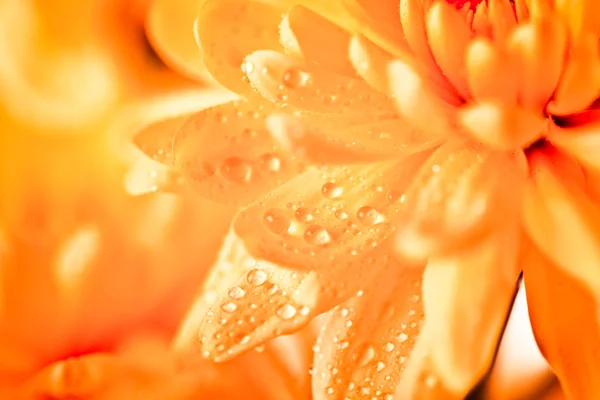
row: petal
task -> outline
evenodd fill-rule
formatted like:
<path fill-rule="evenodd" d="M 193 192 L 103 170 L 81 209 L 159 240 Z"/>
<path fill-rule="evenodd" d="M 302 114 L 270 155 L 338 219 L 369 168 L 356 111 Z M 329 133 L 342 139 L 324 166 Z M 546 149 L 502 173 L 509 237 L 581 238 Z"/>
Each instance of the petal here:
<path fill-rule="evenodd" d="M 492 26 L 493 35 L 495 40 L 499 42 L 503 42 L 510 32 L 515 28 L 517 24 L 513 3 L 502 0 L 487 0 L 489 20 Z"/>
<path fill-rule="evenodd" d="M 236 101 L 202 111 L 186 120 L 175 137 L 173 144 L 173 150 L 176 162 L 185 177 L 200 193 L 209 198 L 223 203 L 246 204 L 296 175 L 303 169 L 281 149 L 270 136 L 265 126 L 265 114 L 271 111 L 267 108 L 257 106 L 252 102 Z"/>
<path fill-rule="evenodd" d="M 463 99 L 468 99 L 470 96 L 466 80 L 465 57 L 467 46 L 471 40 L 473 33 L 462 16 L 449 3 L 438 1 L 428 10 L 426 20 L 426 29 L 429 45 L 434 56 L 437 64 L 444 74 L 457 90 Z"/>
<path fill-rule="evenodd" d="M 146 126 L 134 137 L 134 142 L 139 148 L 143 152 L 157 162 L 171 166 L 173 163 L 172 147 L 175 134 L 187 118 L 191 115 L 186 113 L 186 115 L 164 119 Z"/>
<path fill-rule="evenodd" d="M 338 266 L 350 266 L 363 261 L 362 257 L 384 242 L 391 233 L 398 214 L 398 206 L 396 202 L 428 155 L 428 153 L 419 153 L 402 159 L 365 165 L 334 167 L 327 169 L 311 169 L 267 195 L 239 213 L 233 224 L 234 230 L 244 241 L 249 253 L 258 258 L 281 265 L 302 270 L 320 270 Z"/>
<path fill-rule="evenodd" d="M 508 38 L 507 49 L 510 55 L 515 60 L 518 73 L 520 91 L 519 96 L 521 105 L 536 112 L 541 112 L 552 95 L 559 81 L 563 67 L 567 46 L 567 31 L 563 23 L 552 14 L 546 13 L 529 22 L 519 25 Z"/>
<path fill-rule="evenodd" d="M 600 328 L 597 311 L 597 299 L 589 293 L 585 286 L 568 274 L 537 249 L 532 248 L 524 259 L 523 267 L 530 317 L 536 339 L 542 352 L 552 367 L 560 382 L 567 399 L 593 399 L 600 397 L 600 384 L 597 377 L 600 373 Z"/>
<path fill-rule="evenodd" d="M 549 139 L 558 147 L 571 154 L 583 163 L 596 170 L 600 170 L 600 157 L 597 156 L 600 154 L 600 122 L 593 121 L 588 123 L 562 128 L 553 123 L 550 126 Z"/>
<path fill-rule="evenodd" d="M 378 275 L 375 279 L 354 297 L 330 311 L 323 324 L 321 332 L 316 342 L 313 372 L 313 390 L 316 399 L 370 398 L 371 395 L 383 399 L 393 394 L 402 374 L 420 330 L 423 317 L 421 299 L 421 268 L 407 268 L 395 263 L 389 263 Z"/>
<path fill-rule="evenodd" d="M 510 309 L 520 271 L 518 256 L 520 236 L 516 225 L 508 225 L 466 249 L 430 259 L 423 278 L 423 301 L 426 320 L 422 333 L 429 341 L 432 360 L 446 386 L 465 396 L 486 373 L 490 367 Z"/>
<path fill-rule="evenodd" d="M 150 4 L 150 8 L 147 16 L 146 29 L 149 39 L 155 47 L 169 64 L 190 77 L 204 81 L 210 78 L 193 34 L 195 21 L 198 9 L 198 0 L 178 0 L 177 6 L 173 6 L 171 0 L 153 0 Z"/>
<path fill-rule="evenodd" d="M 280 27 L 281 42 L 288 53 L 306 62 L 310 65 L 315 65 L 342 75 L 356 76 L 347 56 L 347 50 L 350 42 L 351 34 L 347 31 L 307 8 L 300 6 L 294 6 L 286 15 Z"/>
<path fill-rule="evenodd" d="M 579 1 L 574 3 L 567 0 L 557 0 L 555 6 L 558 14 L 562 16 L 566 20 L 573 35 L 577 37 L 590 33 L 597 38 L 600 34 L 600 6 L 596 1 L 590 0 Z"/>
<path fill-rule="evenodd" d="M 288 115 L 272 115 L 267 120 L 267 127 L 274 137 L 289 151 L 302 160 L 315 164 L 352 164 L 379 161 L 413 154 L 432 147 L 439 142 L 438 138 L 430 137 L 408 126 L 400 119 L 385 120 L 362 125 L 336 126 L 329 117 L 326 121 L 333 125 L 330 129 L 326 124 L 318 120 L 314 121 L 310 119 L 304 121 Z"/>
<path fill-rule="evenodd" d="M 597 43 L 597 38 L 590 36 L 585 36 L 571 44 L 569 56 L 561 76 L 558 86 L 555 91 L 552 101 L 548 105 L 548 110 L 555 115 L 568 115 L 588 108 L 597 98 L 600 93 L 600 55 Z"/>
<path fill-rule="evenodd" d="M 178 170 L 172 167 L 159 163 L 144 156 L 140 156 L 128 166 L 128 170 L 124 178 L 124 184 L 126 192 L 134 196 L 143 195 L 156 192 L 169 193 L 179 193 L 184 187 L 184 181 Z"/>
<path fill-rule="evenodd" d="M 536 141 L 546 130 L 547 122 L 543 114 L 538 114 L 516 105 L 506 105 L 494 102 L 480 102 L 470 106 L 463 107 L 460 112 L 460 122 L 464 129 L 477 140 L 486 143 L 503 150 L 518 148 L 525 148 L 530 144 Z"/>
<path fill-rule="evenodd" d="M 456 106 L 446 102 L 440 98 L 436 87 L 409 64 L 400 60 L 396 60 L 388 65 L 388 76 L 396 105 L 401 115 L 417 128 L 423 131 L 427 131 L 440 136 L 447 136 L 456 130 Z"/>
<path fill-rule="evenodd" d="M 387 119 L 396 115 L 392 102 L 384 95 L 376 92 L 367 85 L 364 81 L 326 72 L 327 71 L 304 67 L 291 57 L 272 51 L 256 51 L 246 59 L 246 70 L 251 83 L 263 96 L 281 107 L 310 114 L 340 116 L 344 116 L 350 120 L 364 122 L 382 119 Z"/>
<path fill-rule="evenodd" d="M 396 249 L 400 254 L 416 259 L 421 259 L 468 244 L 496 227 L 498 223 L 517 217 L 520 204 L 520 193 L 526 178 L 526 169 L 522 153 L 498 152 L 470 142 L 452 141 L 440 147 L 421 168 L 408 189 L 403 194 L 401 202 L 402 214 L 396 233 Z"/>
<path fill-rule="evenodd" d="M 205 283 L 203 293 L 191 309 L 176 339 L 176 347 L 185 349 L 194 344 L 200 345 L 204 356 L 219 361 L 231 358 L 274 337 L 299 330 L 317 315 L 350 297 L 379 271 L 379 266 L 386 264 L 390 259 L 386 254 L 374 250 L 351 268 L 345 265 L 333 265 L 320 271 L 304 272 L 291 270 L 251 256 L 238 236 L 232 233 L 226 240 L 220 257 Z"/>
<path fill-rule="evenodd" d="M 253 96 L 252 88 L 248 85 L 242 66 L 245 57 L 258 49 L 280 50 L 278 28 L 284 8 L 274 2 L 234 0 L 201 0 L 199 7 L 199 12 L 195 26 L 196 39 L 201 51 L 206 66 L 214 78 L 221 84 L 234 92 L 248 96 Z"/>
<path fill-rule="evenodd" d="M 578 280 L 594 293 L 598 295 L 600 288 L 600 208 L 585 192 L 584 184 L 565 179 L 550 157 L 537 154 L 530 158 L 532 177 L 528 183 L 525 192 L 524 215 L 524 227 L 534 243 L 541 251 L 547 257 L 560 268 Z"/>
<path fill-rule="evenodd" d="M 467 50 L 466 59 L 467 76 L 470 92 L 477 101 L 492 100 L 506 104 L 516 104 L 518 88 L 516 78 L 517 74 L 514 63 L 508 57 L 503 50 L 498 47 L 490 40 L 486 38 L 475 38 Z"/>

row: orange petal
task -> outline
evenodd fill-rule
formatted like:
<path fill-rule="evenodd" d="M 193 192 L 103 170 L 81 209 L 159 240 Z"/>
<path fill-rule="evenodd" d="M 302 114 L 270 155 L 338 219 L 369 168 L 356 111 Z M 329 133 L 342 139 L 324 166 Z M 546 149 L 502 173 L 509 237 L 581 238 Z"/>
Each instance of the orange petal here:
<path fill-rule="evenodd" d="M 535 153 L 530 159 L 532 177 L 525 190 L 524 226 L 532 240 L 548 258 L 566 273 L 577 279 L 596 295 L 600 293 L 600 209 L 596 203 L 586 195 L 583 184 L 566 180 L 549 157 Z"/>
<path fill-rule="evenodd" d="M 566 115 L 578 112 L 587 108 L 597 99 L 600 92 L 600 55 L 597 43 L 597 38 L 590 35 L 588 35 L 572 43 L 566 64 L 562 73 L 558 86 L 555 91 L 553 99 L 548 105 L 548 111 L 556 115 Z"/>
<path fill-rule="evenodd" d="M 203 111 L 189 118 L 179 130 L 174 140 L 173 149 L 176 162 L 189 182 L 202 194 L 219 202 L 239 204 L 246 204 L 302 171 L 302 167 L 292 160 L 272 139 L 265 127 L 265 114 L 271 110 L 261 107 L 256 107 L 252 102 L 236 101 Z"/>
<path fill-rule="evenodd" d="M 190 114 L 164 119 L 146 126 L 134 137 L 134 142 L 139 148 L 143 152 L 154 160 L 163 164 L 169 165 L 173 165 L 173 157 L 172 150 L 173 140 L 177 131 Z"/>
<path fill-rule="evenodd" d="M 211 272 L 204 286 L 203 294 L 194 304 L 181 328 L 175 345 L 180 348 L 186 348 L 199 342 L 204 356 L 217 360 L 228 359 L 271 338 L 298 330 L 307 324 L 312 318 L 351 296 L 377 273 L 379 266 L 384 265 L 390 260 L 385 253 L 374 251 L 351 268 L 346 265 L 332 265 L 319 271 L 305 272 L 290 270 L 251 256 L 238 236 L 232 233 L 226 240 L 219 260 Z"/>
<path fill-rule="evenodd" d="M 272 115 L 267 120 L 267 127 L 275 138 L 287 149 L 300 159 L 315 164 L 352 164 L 377 161 L 414 154 L 432 147 L 439 142 L 438 138 L 430 137 L 409 127 L 400 119 L 385 120 L 363 125 L 338 126 L 328 117 L 326 122 L 334 125 L 330 128 L 321 121 L 303 120 L 287 115 Z"/>
<path fill-rule="evenodd" d="M 330 73 L 321 70 L 302 67 L 296 60 L 283 54 L 271 51 L 258 51 L 246 58 L 246 71 L 253 86 L 267 99 L 282 107 L 310 114 L 324 115 L 343 116 L 354 121 L 360 121 L 364 122 L 389 118 L 396 115 L 393 105 L 387 96 L 376 92 L 367 85 L 364 81 Z"/>
<path fill-rule="evenodd" d="M 579 37 L 589 33 L 598 38 L 600 35 L 600 4 L 593 0 L 588 0 L 578 1 L 574 3 L 567 0 L 557 0 L 555 5 L 557 12 L 567 23 L 572 33 L 575 37 Z"/>
<path fill-rule="evenodd" d="M 442 137 L 450 134 L 456 131 L 456 107 L 442 100 L 438 94 L 438 89 L 409 64 L 400 60 L 396 60 L 388 65 L 388 75 L 393 96 L 398 110 L 403 117 L 415 127 L 423 131 L 427 131 Z"/>
<path fill-rule="evenodd" d="M 467 51 L 466 58 L 467 77 L 470 91 L 473 97 L 479 101 L 491 100 L 506 104 L 512 104 L 516 103 L 518 89 L 516 77 L 517 73 L 514 65 L 504 52 L 490 40 L 486 38 L 478 38 L 473 40 Z"/>
<path fill-rule="evenodd" d="M 327 169 L 311 169 L 267 195 L 239 213 L 233 225 L 235 231 L 244 241 L 249 253 L 258 258 L 281 265 L 306 270 L 348 266 L 363 262 L 362 256 L 370 252 L 384 241 L 392 232 L 398 213 L 396 202 L 428 155 L 427 153 L 420 153 L 400 159 L 364 165 L 334 167 Z"/>
<path fill-rule="evenodd" d="M 128 170 L 124 178 L 124 186 L 127 193 L 134 196 L 143 195 L 156 192 L 169 193 L 178 193 L 185 187 L 183 178 L 179 171 L 173 167 L 161 164 L 144 156 L 140 156 L 128 166 Z"/>
<path fill-rule="evenodd" d="M 302 6 L 294 6 L 287 14 L 280 26 L 281 42 L 285 48 L 287 53 L 297 57 L 311 65 L 315 65 L 340 74 L 350 76 L 355 76 L 354 70 L 348 59 L 347 52 L 351 36 L 349 32 L 316 13 Z"/>
<path fill-rule="evenodd" d="M 493 36 L 496 41 L 503 41 L 516 26 L 517 24 L 516 18 L 512 2 L 508 2 L 503 0 L 488 0 L 487 3 L 489 19 L 492 27 Z"/>
<path fill-rule="evenodd" d="M 367 398 L 374 396 L 383 399 L 393 394 L 400 380 L 419 332 L 423 318 L 421 298 L 421 268 L 407 268 L 396 263 L 389 263 L 370 284 L 365 284 L 364 288 L 357 295 L 329 312 L 323 324 L 321 332 L 316 342 L 313 372 L 313 389 L 316 398 L 328 399 Z"/>
<path fill-rule="evenodd" d="M 245 57 L 258 49 L 280 50 L 278 27 L 284 7 L 273 2 L 236 0 L 201 0 L 199 7 L 199 11 L 195 26 L 196 39 L 201 51 L 206 66 L 214 78 L 221 84 L 234 92 L 248 96 L 253 96 L 252 88 L 248 85 L 242 66 Z"/>
<path fill-rule="evenodd" d="M 503 150 L 518 148 L 525 148 L 530 144 L 536 141 L 546 131 L 547 121 L 542 114 L 535 113 L 516 105 L 508 105 L 492 102 L 480 102 L 473 105 L 462 108 L 460 112 L 460 122 L 464 129 L 477 140 L 486 143 Z"/>
<path fill-rule="evenodd" d="M 195 21 L 198 9 L 198 0 L 180 0 L 175 7 L 170 0 L 153 0 L 150 4 L 150 8 L 147 15 L 146 30 L 150 40 L 166 61 L 178 70 L 193 78 L 205 81 L 210 77 L 193 34 Z"/>
<path fill-rule="evenodd" d="M 597 310 L 597 297 L 592 296 L 583 285 L 544 255 L 533 247 L 524 259 L 523 266 L 530 318 L 538 345 L 557 376 L 567 399 L 594 399 L 600 397 L 600 384 L 597 378 L 600 373 L 600 329 Z"/>
<path fill-rule="evenodd" d="M 600 122 L 596 121 L 591 121 L 588 123 L 584 123 L 570 127 L 561 128 L 554 123 L 550 124 L 549 140 L 558 147 L 571 154 L 585 164 L 597 170 L 600 170 L 600 157 L 597 156 L 600 154 Z"/>
<path fill-rule="evenodd" d="M 522 153 L 502 152 L 494 151 L 470 142 L 452 141 L 439 148 L 421 168 L 408 189 L 404 193 L 401 200 L 402 214 L 396 235 L 396 250 L 405 256 L 420 259 L 464 245 L 495 228 L 498 223 L 515 218 L 521 190 L 525 181 L 525 171 Z"/>
<path fill-rule="evenodd" d="M 473 35 L 471 29 L 467 24 L 462 16 L 449 4 L 443 1 L 439 1 L 432 5 L 427 14 L 426 21 L 426 29 L 429 45 L 434 56 L 437 64 L 444 74 L 457 90 L 463 99 L 468 99 L 470 96 L 466 80 L 465 59 L 466 49 Z"/>
<path fill-rule="evenodd" d="M 465 396 L 486 373 L 490 367 L 510 309 L 520 271 L 518 256 L 520 236 L 516 225 L 510 225 L 466 249 L 435 258 L 430 259 L 423 278 L 423 300 L 426 319 L 422 334 L 429 339 L 432 361 L 446 386 Z"/>
<path fill-rule="evenodd" d="M 510 55 L 515 61 L 515 67 L 518 74 L 520 91 L 519 98 L 521 105 L 537 113 L 541 113 L 555 90 L 560 78 L 563 67 L 567 46 L 567 31 L 561 20 L 551 13 L 545 13 L 527 23 L 519 25 L 508 38 L 507 49 Z"/>

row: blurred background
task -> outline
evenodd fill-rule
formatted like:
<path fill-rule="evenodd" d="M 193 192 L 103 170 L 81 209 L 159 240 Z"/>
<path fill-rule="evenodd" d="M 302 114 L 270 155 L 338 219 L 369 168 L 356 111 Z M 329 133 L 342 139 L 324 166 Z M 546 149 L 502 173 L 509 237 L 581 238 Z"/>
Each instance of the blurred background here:
<path fill-rule="evenodd" d="M 233 208 L 213 204 L 189 192 L 174 169 L 146 157 L 134 144 L 136 135 L 158 121 L 185 111 L 210 106 L 213 87 L 203 71 L 188 71 L 185 77 L 171 69 L 178 60 L 165 60 L 153 50 L 153 36 L 149 21 L 157 5 L 150 0 L 0 0 L 0 388 L 17 397 L 11 390 L 29 381 L 50 365 L 72 357 L 101 352 L 116 352 L 133 338 L 150 336 L 165 344 L 174 333 L 215 257 L 234 212 Z M 486 382 L 473 394 L 473 398 L 517 400 L 562 398 L 560 389 L 535 345 L 528 320 L 524 291 L 519 292 L 495 365 Z M 174 26 L 189 32 L 191 44 L 193 16 L 185 14 Z"/>

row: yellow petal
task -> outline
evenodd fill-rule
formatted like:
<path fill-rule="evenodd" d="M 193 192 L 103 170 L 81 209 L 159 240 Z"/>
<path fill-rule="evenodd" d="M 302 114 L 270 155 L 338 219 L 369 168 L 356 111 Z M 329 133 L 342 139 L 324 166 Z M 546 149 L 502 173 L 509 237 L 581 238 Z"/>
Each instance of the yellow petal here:
<path fill-rule="evenodd" d="M 600 293 L 600 208 L 588 197 L 582 184 L 565 180 L 550 158 L 542 155 L 535 155 L 530 160 L 532 176 L 525 189 L 524 227 L 534 243 L 538 246 L 542 253 L 566 273 L 579 280 L 596 295 Z"/>
<path fill-rule="evenodd" d="M 464 395 L 484 376 L 490 367 L 511 306 L 520 271 L 518 261 L 519 242 L 520 237 L 515 225 L 510 225 L 501 230 L 484 238 L 481 242 L 461 251 L 430 259 L 423 278 L 423 300 L 426 319 L 422 334 L 428 338 L 433 363 L 445 384 L 450 388 Z"/>
<path fill-rule="evenodd" d="M 193 78 L 205 81 L 211 78 L 207 70 L 193 35 L 195 21 L 198 10 L 198 0 L 179 0 L 176 7 L 170 0 L 153 0 L 147 15 L 146 29 L 150 40 L 160 54 L 164 57 L 166 61 L 178 70 Z"/>
<path fill-rule="evenodd" d="M 201 51 L 206 66 L 211 74 L 220 84 L 237 93 L 249 96 L 253 94 L 242 69 L 243 60 L 246 56 L 259 49 L 280 50 L 278 27 L 284 7 L 273 2 L 234 0 L 202 0 L 198 6 L 199 11 L 195 26 L 196 39 Z"/>
<path fill-rule="evenodd" d="M 440 147 L 421 168 L 409 187 L 403 194 L 400 205 L 402 216 L 396 231 L 396 250 L 405 256 L 420 259 L 468 244 L 487 232 L 494 230 L 499 222 L 515 218 L 519 205 L 520 194 L 525 180 L 524 162 L 522 153 L 500 152 L 487 149 L 483 146 L 463 141 L 451 141 Z"/>
<path fill-rule="evenodd" d="M 559 81 L 563 67 L 567 46 L 567 31 L 563 23 L 554 15 L 550 13 L 544 13 L 539 17 L 517 27 L 508 38 L 507 49 L 510 55 L 515 61 L 515 67 L 518 74 L 520 91 L 519 99 L 522 106 L 540 114 L 554 92 Z"/>
<path fill-rule="evenodd" d="M 283 151 L 271 137 L 265 126 L 265 120 L 268 109 L 257 107 L 253 102 L 237 101 L 208 109 L 188 118 L 181 127 L 174 140 L 173 149 L 176 162 L 186 179 L 204 196 L 223 203 L 246 204 L 299 173 L 303 169 Z"/>
<path fill-rule="evenodd" d="M 477 140 L 491 145 L 502 150 L 507 150 L 517 148 L 525 148 L 530 144 L 536 141 L 546 130 L 547 122 L 543 114 L 538 114 L 516 105 L 506 105 L 494 102 L 482 102 L 462 108 L 460 112 L 460 122 L 464 129 Z"/>
<path fill-rule="evenodd" d="M 600 150 L 600 121 L 591 121 L 569 127 L 562 128 L 553 123 L 550 126 L 549 139 L 558 147 L 571 154 L 585 164 L 597 170 L 600 170 L 600 157 L 598 157 Z"/>
<path fill-rule="evenodd" d="M 421 268 L 407 268 L 396 263 L 389 263 L 370 284 L 365 283 L 364 288 L 354 297 L 338 306 L 327 314 L 315 347 L 313 374 L 313 390 L 317 399 L 369 398 L 375 396 L 383 399 L 393 394 L 405 367 L 409 363 L 410 354 L 420 330 L 423 316 L 421 298 Z"/>
<path fill-rule="evenodd" d="M 398 213 L 397 200 L 429 153 L 419 153 L 404 158 L 378 163 L 317 169 L 311 169 L 273 191 L 239 213 L 234 223 L 234 230 L 244 241 L 248 252 L 257 258 L 302 270 L 311 269 L 320 270 L 340 266 L 350 266 L 363 261 L 362 257 L 381 245 L 392 232 Z"/>
<path fill-rule="evenodd" d="M 352 164 L 385 160 L 396 157 L 401 157 L 423 151 L 440 142 L 439 138 L 428 136 L 408 126 L 400 119 L 393 119 L 358 125 L 345 126 L 342 122 L 337 127 L 330 117 L 325 121 L 308 119 L 304 120 L 287 115 L 272 115 L 267 120 L 267 127 L 275 138 L 287 149 L 300 159 L 315 164 Z M 327 123 L 334 126 L 329 127 Z"/>
<path fill-rule="evenodd" d="M 594 399 L 600 397 L 600 384 L 596 377 L 600 374 L 600 325 L 598 320 L 597 297 L 592 296 L 587 288 L 555 264 L 539 250 L 532 248 L 524 258 L 523 267 L 530 317 L 537 343 L 559 380 L 566 397 L 570 399 Z"/>
<path fill-rule="evenodd" d="M 463 17 L 449 4 L 440 0 L 434 4 L 428 11 L 426 19 L 426 29 L 429 45 L 434 56 L 437 64 L 444 74 L 457 90 L 463 99 L 468 99 L 470 96 L 466 80 L 465 61 L 466 50 L 473 34 L 470 27 L 466 23 Z"/>
<path fill-rule="evenodd" d="M 183 349 L 199 346 L 204 356 L 220 361 L 228 359 L 271 338 L 298 330 L 307 324 L 311 319 L 350 297 L 377 273 L 380 265 L 385 265 L 389 259 L 387 255 L 375 250 L 352 268 L 345 265 L 331 265 L 318 271 L 305 272 L 291 270 L 251 256 L 238 236 L 232 233 L 226 240 L 219 259 L 205 283 L 203 292 L 191 309 L 176 339 L 176 346 Z"/>
<path fill-rule="evenodd" d="M 476 100 L 481 101 L 491 100 L 510 105 L 516 103 L 518 88 L 517 84 L 515 66 L 511 59 L 496 45 L 491 40 L 484 38 L 478 38 L 473 40 L 467 51 L 466 58 L 467 77 L 470 91 L 472 95 Z"/>
<path fill-rule="evenodd" d="M 285 48 L 287 53 L 305 61 L 310 65 L 314 65 L 346 76 L 356 76 L 347 56 L 347 51 L 351 37 L 350 33 L 316 13 L 302 6 L 294 6 L 286 15 L 280 27 L 281 42 Z"/>
<path fill-rule="evenodd" d="M 263 96 L 281 107 L 309 114 L 343 116 L 354 121 L 361 121 L 365 122 L 382 119 L 387 119 L 396 115 L 392 102 L 384 95 L 376 92 L 363 81 L 321 70 L 304 67 L 291 57 L 283 54 L 271 51 L 258 51 L 246 58 L 246 70 L 251 83 Z"/>

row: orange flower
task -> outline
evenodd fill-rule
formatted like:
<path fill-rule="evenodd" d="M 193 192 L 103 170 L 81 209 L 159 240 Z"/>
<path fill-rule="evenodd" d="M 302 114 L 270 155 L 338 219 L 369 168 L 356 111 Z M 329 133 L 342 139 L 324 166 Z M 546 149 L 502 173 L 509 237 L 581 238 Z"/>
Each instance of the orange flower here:
<path fill-rule="evenodd" d="M 203 57 L 193 57 L 165 41 L 160 49 L 192 70 L 202 64 L 221 85 L 241 96 L 238 100 L 200 112 L 181 122 L 172 146 L 177 165 L 193 186 L 210 199 L 246 206 L 236 217 L 229 237 L 197 303 L 179 337 L 181 347 L 199 338 L 205 356 L 225 360 L 269 338 L 297 330 L 317 315 L 331 308 L 316 346 L 312 387 L 316 398 L 380 398 L 463 397 L 488 371 L 520 273 L 524 270 L 535 334 L 570 399 L 591 399 L 600 396 L 600 387 L 594 382 L 600 366 L 596 349 L 600 342 L 595 304 L 600 294 L 599 114 L 595 104 L 600 92 L 599 7 L 595 1 L 503 0 L 459 1 L 397 0 L 296 1 L 202 0 L 194 32 Z M 194 10 L 198 1 L 179 1 L 181 9 Z"/>
<path fill-rule="evenodd" d="M 180 177 L 175 169 L 150 160 L 131 143 L 131 132 L 160 118 L 170 117 L 188 108 L 195 109 L 209 106 L 217 100 L 214 90 L 189 82 L 164 66 L 144 44 L 143 18 L 128 12 L 130 2 L 80 1 L 1 1 L 0 6 L 0 129 L 0 399 L 126 399 L 139 398 L 192 399 L 216 398 L 239 399 L 293 399 L 306 397 L 307 350 L 310 334 L 271 344 L 263 350 L 220 366 L 191 355 L 173 352 L 170 343 L 178 325 L 213 261 L 232 217 L 232 208 L 197 200 L 180 183 Z M 155 193 L 159 187 L 177 193 Z"/>

